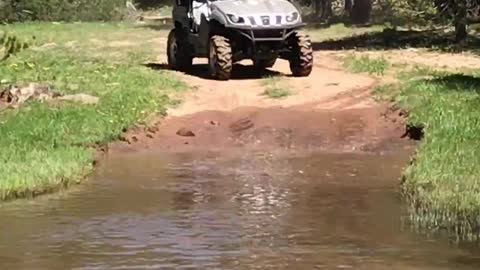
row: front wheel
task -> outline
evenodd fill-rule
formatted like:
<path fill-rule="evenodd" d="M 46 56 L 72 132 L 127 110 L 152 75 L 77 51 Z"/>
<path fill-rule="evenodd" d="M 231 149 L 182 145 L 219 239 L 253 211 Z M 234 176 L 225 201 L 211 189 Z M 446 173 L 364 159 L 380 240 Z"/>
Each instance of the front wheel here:
<path fill-rule="evenodd" d="M 311 41 L 308 35 L 304 34 L 300 32 L 295 32 L 291 37 L 290 46 L 291 44 L 291 52 L 289 60 L 290 66 L 291 71 L 293 76 L 298 77 L 305 77 L 310 75 L 312 71 L 313 67 L 313 50 Z"/>
<path fill-rule="evenodd" d="M 211 37 L 209 44 L 209 67 L 210 75 L 214 78 L 218 80 L 226 80 L 230 79 L 232 71 L 233 66 L 232 55 L 232 50 L 230 42 L 226 37 L 216 35 Z"/>
<path fill-rule="evenodd" d="M 190 53 L 188 43 L 185 41 L 186 37 L 182 35 L 182 31 L 177 28 L 170 30 L 168 38 L 167 50 L 168 64 L 171 69 L 181 71 L 186 71 L 192 67 L 193 58 Z"/>

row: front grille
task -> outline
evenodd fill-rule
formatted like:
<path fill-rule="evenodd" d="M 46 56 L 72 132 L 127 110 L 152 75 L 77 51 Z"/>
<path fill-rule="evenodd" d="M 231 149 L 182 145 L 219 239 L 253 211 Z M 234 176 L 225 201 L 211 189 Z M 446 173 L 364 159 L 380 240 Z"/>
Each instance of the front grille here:
<path fill-rule="evenodd" d="M 282 16 L 276 16 L 276 23 L 277 25 L 281 25 L 282 23 Z"/>
<path fill-rule="evenodd" d="M 285 17 L 281 15 L 263 15 L 259 16 L 249 16 L 247 17 L 249 25 L 256 27 L 265 27 L 280 26 L 285 23 Z"/>
<path fill-rule="evenodd" d="M 270 16 L 261 16 L 261 19 L 262 25 L 266 26 L 270 25 Z"/>
<path fill-rule="evenodd" d="M 284 30 L 280 29 L 264 29 L 260 30 L 254 30 L 253 32 L 254 38 L 282 38 L 284 34 Z"/>

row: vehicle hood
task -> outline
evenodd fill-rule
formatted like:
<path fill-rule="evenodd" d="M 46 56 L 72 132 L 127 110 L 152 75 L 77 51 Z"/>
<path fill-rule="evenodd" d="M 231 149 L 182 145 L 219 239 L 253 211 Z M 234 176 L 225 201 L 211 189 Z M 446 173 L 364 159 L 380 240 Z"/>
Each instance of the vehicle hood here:
<path fill-rule="evenodd" d="M 212 10 L 218 9 L 221 13 L 226 14 L 232 14 L 238 16 L 250 16 L 276 14 L 289 14 L 293 12 L 298 11 L 293 4 L 286 0 L 225 0 L 223 1 L 218 1 L 212 2 L 211 6 Z"/>

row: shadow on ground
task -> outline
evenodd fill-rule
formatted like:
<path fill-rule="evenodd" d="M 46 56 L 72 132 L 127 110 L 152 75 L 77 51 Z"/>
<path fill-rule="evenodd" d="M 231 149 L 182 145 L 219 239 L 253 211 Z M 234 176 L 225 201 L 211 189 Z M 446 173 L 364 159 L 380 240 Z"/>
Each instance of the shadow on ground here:
<path fill-rule="evenodd" d="M 264 70 L 260 72 L 251 65 L 235 64 L 232 72 L 232 76 L 230 80 L 239 80 L 258 79 L 266 77 L 283 76 L 287 76 L 284 74 L 276 71 L 270 70 Z M 212 79 L 208 71 L 208 64 L 195 64 L 189 71 L 184 73 L 186 74 L 204 79 Z M 171 70 L 167 64 L 163 63 L 146 63 L 145 66 L 154 70 Z"/>
<path fill-rule="evenodd" d="M 173 29 L 173 25 L 171 24 L 150 23 L 149 23 L 144 23 L 146 24 L 142 24 L 135 26 L 138 28 L 144 28 L 159 31 L 168 31 L 172 29 Z"/>
<path fill-rule="evenodd" d="M 355 23 L 351 22 L 349 18 L 345 16 L 336 16 L 321 20 L 318 19 L 313 16 L 307 16 L 309 17 L 304 17 L 303 20 L 307 25 L 305 26 L 309 29 L 323 29 L 331 27 L 332 25 L 341 24 L 345 25 L 345 27 L 356 28 L 361 28 L 374 26 L 379 25 L 385 25 L 385 23 L 384 22 L 380 22 L 360 23 Z"/>
<path fill-rule="evenodd" d="M 473 92 L 480 92 L 480 78 L 475 76 L 463 74 L 452 74 L 444 76 L 439 76 L 432 79 L 428 80 L 429 83 L 442 85 L 454 91 Z"/>
<path fill-rule="evenodd" d="M 385 29 L 384 31 L 378 32 L 368 33 L 336 40 L 329 40 L 321 42 L 316 42 L 313 44 L 314 50 L 334 50 L 357 49 L 390 49 L 413 48 L 428 48 L 437 49 L 445 51 L 470 50 L 477 51 L 480 44 L 480 38 L 476 37 L 470 37 L 466 45 L 460 47 L 455 43 L 453 33 L 444 33 L 443 31 L 435 30 L 420 31 L 410 30 L 403 30 Z"/>

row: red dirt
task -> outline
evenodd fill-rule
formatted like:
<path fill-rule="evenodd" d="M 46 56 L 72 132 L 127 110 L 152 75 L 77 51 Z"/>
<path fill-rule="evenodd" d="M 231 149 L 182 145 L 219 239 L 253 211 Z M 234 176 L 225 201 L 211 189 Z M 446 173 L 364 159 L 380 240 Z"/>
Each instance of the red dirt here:
<path fill-rule="evenodd" d="M 344 110 L 320 110 L 308 109 L 307 105 L 300 108 L 285 108 L 275 107 L 262 109 L 249 107 L 238 108 L 232 111 L 205 111 L 185 116 L 169 118 L 148 128 L 129 132 L 125 137 L 124 143 L 115 143 L 110 150 L 127 151 L 152 150 L 166 152 L 216 151 L 228 149 L 238 149 L 266 151 L 282 150 L 307 152 L 314 151 L 343 152 L 374 151 L 381 151 L 388 150 L 390 146 L 405 142 L 401 137 L 405 130 L 405 125 L 402 118 L 395 112 L 390 111 L 387 106 Z M 191 134 L 182 136 L 178 135 L 179 131 Z"/>
<path fill-rule="evenodd" d="M 293 86 L 295 94 L 284 99 L 276 100 L 260 95 L 264 90 L 258 79 L 251 78 L 235 79 L 225 82 L 212 81 L 199 76 L 174 73 L 196 89 L 185 97 L 185 102 L 178 108 L 169 110 L 169 116 L 146 129 L 139 129 L 128 132 L 123 141 L 112 144 L 109 150 L 118 151 L 139 151 L 143 150 L 169 152 L 211 151 L 230 149 L 272 151 L 278 150 L 295 151 L 323 151 L 336 152 L 379 151 L 388 150 L 389 146 L 406 143 L 399 137 L 405 132 L 405 125 L 401 117 L 386 106 L 375 103 L 371 98 L 371 91 L 376 85 L 376 80 L 364 75 L 352 74 L 341 70 L 334 59 L 317 54 L 317 64 L 312 75 L 306 78 L 293 78 L 286 76 L 289 66 L 284 62 L 279 63 L 273 68 L 289 86 Z"/>

